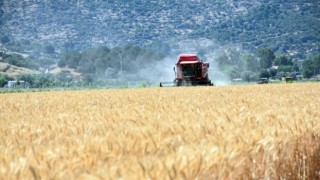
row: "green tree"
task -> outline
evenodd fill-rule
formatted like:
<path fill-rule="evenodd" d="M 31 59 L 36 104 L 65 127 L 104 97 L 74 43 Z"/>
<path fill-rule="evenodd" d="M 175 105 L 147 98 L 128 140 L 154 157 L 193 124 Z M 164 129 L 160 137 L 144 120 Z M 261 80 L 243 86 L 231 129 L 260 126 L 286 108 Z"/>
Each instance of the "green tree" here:
<path fill-rule="evenodd" d="M 252 72 L 245 71 L 247 72 L 243 72 L 241 76 L 242 80 L 248 82 L 252 81 L 251 76 Z"/>
<path fill-rule="evenodd" d="M 315 69 L 315 74 L 320 74 L 320 53 L 318 53 L 314 55 L 313 58 Z"/>
<path fill-rule="evenodd" d="M 278 71 L 281 72 L 288 72 L 286 73 L 292 72 L 292 66 L 288 66 L 284 65 L 283 66 L 279 66 Z"/>
<path fill-rule="evenodd" d="M 254 55 L 250 54 L 246 54 L 244 57 L 244 67 L 246 71 L 257 72 L 259 70 L 259 66 L 257 58 Z"/>
<path fill-rule="evenodd" d="M 95 65 L 96 73 L 101 74 L 103 74 L 107 68 L 108 64 L 107 59 L 105 58 L 100 58 L 96 60 Z"/>
<path fill-rule="evenodd" d="M 45 45 L 44 49 L 44 53 L 49 54 L 54 54 L 55 52 L 55 47 L 54 49 L 53 45 L 49 44 L 47 45 Z"/>
<path fill-rule="evenodd" d="M 215 60 L 218 64 L 220 67 L 221 68 L 222 68 L 227 65 L 230 65 L 229 60 L 229 58 L 226 52 L 223 51 L 219 53 L 218 56 L 216 56 Z"/>
<path fill-rule="evenodd" d="M 47 87 L 53 86 L 52 85 L 54 81 L 54 76 L 50 74 L 36 74 L 38 75 L 34 75 L 33 84 L 32 86 L 36 88 L 40 88 Z"/>
<path fill-rule="evenodd" d="M 24 81 L 30 83 L 31 87 L 34 83 L 35 81 L 35 76 L 34 76 L 30 74 L 23 74 L 25 75 L 21 75 L 17 76 L 18 81 L 21 81 L 19 80 Z"/>
<path fill-rule="evenodd" d="M 229 63 L 228 61 L 229 65 L 231 65 L 236 66 L 238 70 L 243 71 L 243 62 L 242 55 L 240 51 L 241 50 L 239 50 L 235 48 L 229 48 L 227 51 L 228 57 Z"/>
<path fill-rule="evenodd" d="M 68 53 L 64 54 L 64 55 L 61 60 L 65 62 L 68 66 L 76 68 L 80 63 L 83 56 L 80 52 L 72 52 Z"/>
<path fill-rule="evenodd" d="M 308 60 L 304 61 L 303 65 L 302 74 L 304 78 L 311 78 L 314 74 L 314 62 L 313 64 L 312 60 Z"/>
<path fill-rule="evenodd" d="M 269 48 L 260 48 L 258 51 L 258 55 L 260 59 L 260 68 L 263 69 L 267 69 L 271 67 L 273 62 L 275 58 L 274 52 Z"/>
<path fill-rule="evenodd" d="M 65 67 L 67 65 L 65 61 L 61 60 L 59 60 L 58 63 L 58 67 Z"/>
<path fill-rule="evenodd" d="M 225 72 L 229 77 L 233 79 L 238 78 L 242 77 L 241 76 L 241 71 L 239 71 L 239 69 L 235 66 L 225 66 L 223 72 L 224 70 L 224 74 Z"/>
<path fill-rule="evenodd" d="M 299 68 L 298 64 L 294 64 L 292 67 L 292 72 L 296 72 L 300 71 Z"/>
<path fill-rule="evenodd" d="M 320 53 L 313 53 L 315 54 L 311 54 L 308 58 L 303 64 L 302 73 L 305 78 L 309 78 L 313 76 L 314 75 L 320 74 Z"/>
<path fill-rule="evenodd" d="M 270 69 L 270 73 L 269 71 L 270 77 L 274 78 L 277 74 L 277 70 L 275 69 Z"/>
<path fill-rule="evenodd" d="M 79 66 L 78 69 L 79 72 L 87 74 L 95 74 L 96 72 L 96 68 L 93 63 L 89 62 L 87 63 L 86 63 L 82 65 Z"/>
<path fill-rule="evenodd" d="M 12 65 L 18 66 L 21 67 L 25 67 L 26 62 L 24 60 L 23 56 L 22 56 L 18 54 L 11 54 L 9 55 L 5 58 L 5 60 L 6 62 Z"/>
<path fill-rule="evenodd" d="M 259 77 L 262 78 L 269 78 L 270 76 L 270 74 L 268 70 L 266 69 L 261 69 L 260 72 Z"/>
<path fill-rule="evenodd" d="M 293 64 L 292 59 L 289 58 L 285 55 L 280 55 L 276 56 L 274 63 L 274 65 L 281 66 L 292 66 Z"/>
<path fill-rule="evenodd" d="M 0 87 L 2 87 L 7 84 L 8 81 L 4 75 L 0 75 Z"/>
<path fill-rule="evenodd" d="M 94 82 L 94 76 L 90 74 L 85 74 L 83 77 L 83 82 L 87 85 L 89 85 Z"/>

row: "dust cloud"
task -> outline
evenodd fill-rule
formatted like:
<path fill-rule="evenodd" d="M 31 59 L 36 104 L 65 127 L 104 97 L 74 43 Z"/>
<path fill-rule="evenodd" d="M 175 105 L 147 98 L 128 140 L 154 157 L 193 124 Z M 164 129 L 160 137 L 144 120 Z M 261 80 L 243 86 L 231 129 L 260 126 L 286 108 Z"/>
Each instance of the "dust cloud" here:
<path fill-rule="evenodd" d="M 198 39 L 190 39 L 177 41 L 170 44 L 172 51 L 173 55 L 155 63 L 151 65 L 147 68 L 139 70 L 135 76 L 143 78 L 151 82 L 173 82 L 175 77 L 175 73 L 173 69 L 178 60 L 180 54 L 188 54 L 193 53 L 198 55 L 204 62 L 210 62 L 209 73 L 209 78 L 215 85 L 220 86 L 227 85 L 231 84 L 231 78 L 225 73 L 221 69 L 216 61 L 216 57 L 226 49 L 231 47 L 234 48 L 239 48 L 239 46 L 233 45 L 221 45 L 215 41 L 204 38 Z"/>

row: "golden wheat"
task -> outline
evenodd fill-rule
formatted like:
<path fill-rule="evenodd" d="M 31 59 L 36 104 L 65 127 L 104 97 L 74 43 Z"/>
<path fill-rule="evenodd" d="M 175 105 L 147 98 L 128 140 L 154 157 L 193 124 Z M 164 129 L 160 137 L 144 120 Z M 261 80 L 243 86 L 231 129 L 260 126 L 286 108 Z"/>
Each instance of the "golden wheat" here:
<path fill-rule="evenodd" d="M 319 141 L 320 119 L 320 84 L 303 84 L 256 85 L 244 86 L 159 88 L 110 90 L 93 90 L 6 94 L 0 94 L 0 179 L 112 179 L 270 179 L 308 179 L 320 178 L 320 145 Z"/>

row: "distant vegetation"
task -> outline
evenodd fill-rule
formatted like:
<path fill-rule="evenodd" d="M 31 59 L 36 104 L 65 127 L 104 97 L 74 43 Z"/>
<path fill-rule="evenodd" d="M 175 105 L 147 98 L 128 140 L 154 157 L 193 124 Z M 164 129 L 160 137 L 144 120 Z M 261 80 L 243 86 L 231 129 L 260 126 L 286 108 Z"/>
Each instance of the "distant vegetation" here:
<path fill-rule="evenodd" d="M 37 88 L 42 87 L 65 86 L 76 86 L 100 84 L 101 85 L 105 80 L 118 79 L 118 81 L 122 75 L 126 81 L 143 81 L 144 77 L 139 76 L 138 72 L 144 69 L 148 68 L 152 69 L 154 64 L 166 57 L 164 54 L 155 52 L 155 51 L 137 46 L 127 45 L 127 46 L 111 48 L 105 47 L 94 48 L 83 51 L 71 51 L 62 53 L 60 60 L 57 63 L 58 67 L 63 68 L 71 68 L 82 74 L 81 78 L 72 76 L 63 72 L 55 76 L 49 73 L 48 74 L 22 75 L 15 77 L 16 80 L 23 80 L 29 82 L 31 86 Z M 12 55 L 1 53 L 1 56 L 4 62 L 21 67 L 32 68 L 38 68 L 39 66 L 30 67 L 30 64 L 36 64 L 37 60 L 33 59 L 24 58 L 20 55 L 14 54 Z M 0 75 L 0 87 L 4 86 L 7 81 L 14 79 L 15 78 L 3 75 Z"/>
<path fill-rule="evenodd" d="M 66 1 L 62 2 L 5 0 L 0 2 L 0 61 L 13 65 L 41 71 L 49 70 L 56 67 L 73 69 L 82 75 L 79 79 L 63 72 L 56 76 L 46 74 L 40 75 L 27 75 L 33 86 L 54 85 L 61 81 L 63 85 L 77 82 L 81 84 L 99 82 L 109 79 L 116 79 L 123 78 L 128 81 L 144 80 L 145 76 L 136 72 L 148 68 L 148 73 L 152 72 L 151 66 L 169 56 L 177 56 L 180 52 L 189 53 L 188 48 L 181 50 L 187 46 L 194 46 L 197 53 L 202 57 L 210 56 L 213 64 L 231 79 L 241 79 L 245 81 L 255 81 L 262 77 L 277 79 L 286 76 L 297 78 L 301 74 L 306 78 L 310 78 L 320 73 L 320 2 L 315 0 L 271 1 L 258 0 L 250 1 L 227 1 L 218 0 L 213 3 L 209 1 L 196 2 L 168 1 L 100 1 Z M 214 42 L 215 46 L 203 48 L 195 44 L 202 38 Z M 1 75 L 2 82 L 14 78 Z M 186 44 L 180 43 L 186 40 L 191 40 Z M 18 79 L 27 77 L 15 77 Z M 209 54 L 215 52 L 213 56 Z"/>
<path fill-rule="evenodd" d="M 269 47 L 275 52 L 283 53 L 300 58 L 306 58 L 309 51 L 319 51 L 320 33 L 320 2 L 316 0 L 294 0 L 290 1 L 276 0 L 267 1 L 263 0 L 243 1 L 233 0 L 229 1 L 217 0 L 213 3 L 209 1 L 179 1 L 175 0 L 165 1 L 142 1 L 138 0 L 126 1 L 101 1 L 31 1 L 5 0 L 0 3 L 2 10 L 0 14 L 1 32 L 5 34 L 0 40 L 5 44 L 12 38 L 19 39 L 27 39 L 35 43 L 45 44 L 51 44 L 56 50 L 85 49 L 92 47 L 98 47 L 105 44 L 114 45 L 134 44 L 141 45 L 147 45 L 155 41 L 169 42 L 172 47 L 176 41 L 183 39 L 194 39 L 206 37 L 212 40 L 216 40 L 223 44 L 239 44 L 246 50 L 253 52 L 260 48 Z M 48 53 L 54 51 L 47 46 Z"/>
<path fill-rule="evenodd" d="M 274 53 L 271 48 L 259 48 L 257 56 L 249 53 L 244 53 L 239 50 L 232 48 L 226 50 L 219 53 L 215 58 L 215 60 L 218 64 L 222 71 L 228 75 L 231 79 L 241 78 L 245 81 L 255 81 L 261 78 L 265 78 L 280 79 L 283 77 L 290 77 L 294 79 L 301 78 L 301 72 L 304 78 L 309 78 L 315 75 L 320 74 L 320 53 L 315 53 L 309 56 L 307 61 L 301 61 L 290 56 L 284 54 L 278 53 Z"/>
<path fill-rule="evenodd" d="M 303 63 L 303 75 L 305 78 L 309 78 L 315 75 L 320 74 L 320 53 L 316 53 L 318 54 L 313 54 L 309 56 L 307 60 Z"/>
<path fill-rule="evenodd" d="M 159 61 L 165 57 L 165 55 L 148 49 L 142 48 L 138 46 L 127 45 L 123 47 L 116 47 L 111 49 L 107 47 L 94 48 L 86 50 L 82 52 L 75 51 L 69 52 L 64 53 L 58 64 L 59 67 L 68 67 L 76 69 L 79 72 L 83 74 L 88 74 L 97 75 L 102 78 L 106 77 L 110 79 L 119 77 L 119 71 L 122 71 L 128 74 L 135 74 L 136 72 L 146 68 L 154 62 Z"/>
<path fill-rule="evenodd" d="M 239 16 L 225 20 L 220 23 L 208 25 L 211 27 L 210 28 L 204 29 L 200 29 L 193 35 L 197 37 L 209 37 L 227 43 L 231 42 L 241 44 L 244 48 L 253 51 L 258 48 L 262 48 L 267 46 L 272 47 L 272 50 L 277 52 L 289 54 L 302 58 L 306 56 L 306 51 L 319 51 L 320 43 L 320 33 L 319 29 L 320 25 L 320 10 L 319 1 L 298 1 L 291 1 L 290 3 L 283 1 L 271 1 L 267 3 L 264 3 L 243 16 Z"/>
<path fill-rule="evenodd" d="M 31 58 L 24 58 L 22 55 L 18 54 L 9 54 L 2 52 L 0 52 L 0 56 L 2 60 L 0 61 L 13 65 L 20 67 L 23 67 L 31 69 L 35 69 L 39 68 L 39 64 L 35 62 L 35 60 Z"/>
<path fill-rule="evenodd" d="M 93 48 L 83 51 L 72 51 L 63 53 L 56 65 L 61 68 L 71 68 L 82 74 L 81 78 L 72 76 L 63 72 L 55 76 L 51 74 L 21 75 L 14 78 L 17 80 L 23 80 L 28 82 L 34 87 L 77 86 L 91 85 L 98 84 L 103 85 L 108 80 L 119 80 L 122 78 L 126 81 L 146 81 L 146 77 L 141 76 L 139 72 L 145 69 L 153 69 L 157 71 L 154 65 L 167 57 L 166 54 L 158 53 L 150 49 L 142 48 L 138 46 L 127 45 L 122 47 L 109 48 L 105 46 L 97 48 Z M 301 72 L 304 78 L 309 78 L 320 73 L 320 53 L 315 53 L 309 56 L 306 61 L 301 61 L 281 53 L 274 53 L 271 48 L 260 48 L 257 55 L 251 54 L 235 48 L 230 48 L 217 52 L 213 58 L 219 69 L 225 74 L 232 79 L 237 79 L 241 78 L 244 81 L 251 82 L 256 81 L 261 78 L 281 79 L 283 77 L 290 77 L 294 79 L 301 78 Z M 35 60 L 30 59 L 30 61 L 18 55 L 9 55 L 2 53 L 2 57 L 4 61 L 10 63 L 15 62 L 14 65 L 25 67 L 30 67 L 30 64 L 23 64 L 18 62 L 28 62 L 35 65 Z M 15 79 L 12 77 L 0 75 L 0 86 L 4 86 L 8 80 Z M 217 77 L 210 77 L 214 80 Z M 172 62 L 172 67 L 176 62 Z"/>

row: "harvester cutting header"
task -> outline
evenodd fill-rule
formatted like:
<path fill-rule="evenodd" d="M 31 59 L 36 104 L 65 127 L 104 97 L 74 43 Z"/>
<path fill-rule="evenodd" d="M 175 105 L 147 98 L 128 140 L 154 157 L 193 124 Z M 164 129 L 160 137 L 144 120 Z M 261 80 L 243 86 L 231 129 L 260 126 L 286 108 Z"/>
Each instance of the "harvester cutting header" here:
<path fill-rule="evenodd" d="M 212 86 L 211 80 L 209 80 L 208 73 L 209 63 L 204 62 L 195 54 L 181 54 L 178 61 L 175 66 L 174 69 L 175 74 L 175 78 L 173 82 L 160 82 L 160 87 L 167 86 L 197 86 L 201 85 L 208 86 Z"/>

